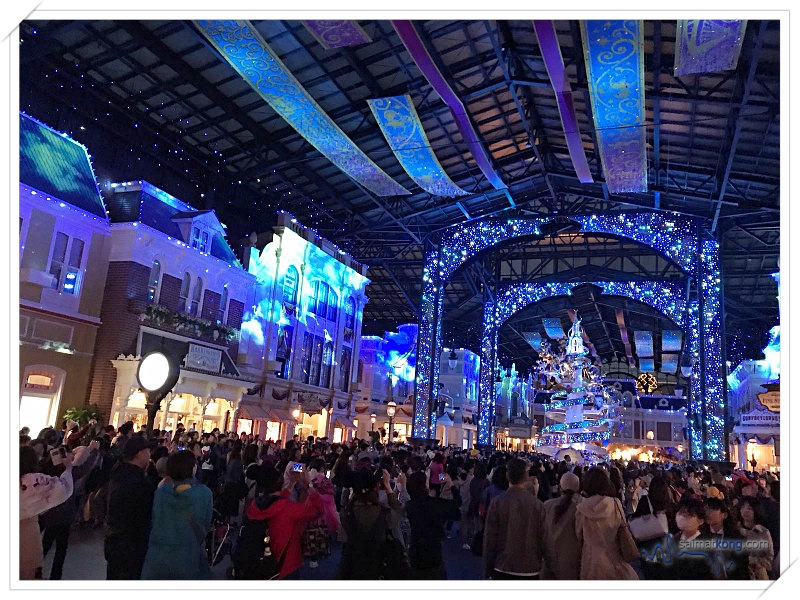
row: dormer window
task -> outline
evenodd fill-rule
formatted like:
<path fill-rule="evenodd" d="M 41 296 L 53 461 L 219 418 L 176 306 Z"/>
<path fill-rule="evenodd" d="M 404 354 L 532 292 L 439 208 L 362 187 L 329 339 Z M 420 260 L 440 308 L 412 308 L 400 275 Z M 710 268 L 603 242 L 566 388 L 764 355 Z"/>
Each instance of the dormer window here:
<path fill-rule="evenodd" d="M 210 246 L 211 236 L 208 230 L 194 225 L 191 230 L 190 247 L 197 249 L 202 253 L 208 254 L 210 251 Z"/>

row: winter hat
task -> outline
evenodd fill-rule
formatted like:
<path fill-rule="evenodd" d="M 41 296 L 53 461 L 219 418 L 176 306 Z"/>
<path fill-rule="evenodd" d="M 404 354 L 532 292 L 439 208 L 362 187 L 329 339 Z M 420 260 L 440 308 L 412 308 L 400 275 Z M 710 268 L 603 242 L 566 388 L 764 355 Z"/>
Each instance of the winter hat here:
<path fill-rule="evenodd" d="M 577 475 L 571 472 L 567 472 L 562 475 L 559 485 L 562 491 L 572 491 L 576 493 L 580 491 L 580 480 Z"/>

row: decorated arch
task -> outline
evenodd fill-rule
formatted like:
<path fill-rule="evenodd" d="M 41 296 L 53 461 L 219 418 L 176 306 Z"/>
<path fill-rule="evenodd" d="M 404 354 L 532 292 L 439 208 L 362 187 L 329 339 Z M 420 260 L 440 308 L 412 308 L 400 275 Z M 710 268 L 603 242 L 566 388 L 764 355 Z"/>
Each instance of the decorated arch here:
<path fill-rule="evenodd" d="M 646 304 L 668 317 L 687 334 L 690 351 L 694 354 L 697 339 L 686 326 L 688 319 L 686 292 L 685 286 L 676 283 L 653 281 L 623 282 L 604 281 L 589 282 L 547 283 L 526 282 L 504 286 L 497 291 L 494 302 L 484 303 L 483 328 L 481 347 L 478 440 L 478 444 L 490 444 L 494 437 L 493 429 L 495 417 L 494 381 L 497 358 L 498 334 L 504 323 L 515 314 L 544 299 L 559 296 L 570 296 L 574 288 L 588 283 L 601 288 L 604 295 L 623 296 Z"/>
<path fill-rule="evenodd" d="M 669 259 L 695 282 L 694 299 L 686 299 L 686 331 L 691 341 L 696 336 L 696 344 L 690 345 L 693 361 L 692 390 L 692 413 L 698 416 L 697 422 L 690 421 L 692 456 L 698 458 L 723 459 L 726 453 L 725 406 L 725 381 L 722 370 L 722 341 L 721 296 L 718 243 L 702 230 L 700 220 L 670 213 L 635 212 L 577 216 L 570 216 L 569 220 L 579 225 L 582 233 L 599 233 L 632 240 L 649 247 Z M 457 270 L 483 252 L 506 243 L 542 235 L 541 226 L 554 221 L 556 217 L 532 218 L 488 219 L 464 224 L 450 228 L 444 234 L 437 249 L 427 252 L 423 275 L 414 414 L 414 437 L 429 438 L 436 427 L 436 409 L 438 405 L 439 360 L 442 349 L 442 325 L 444 290 L 447 283 Z"/>

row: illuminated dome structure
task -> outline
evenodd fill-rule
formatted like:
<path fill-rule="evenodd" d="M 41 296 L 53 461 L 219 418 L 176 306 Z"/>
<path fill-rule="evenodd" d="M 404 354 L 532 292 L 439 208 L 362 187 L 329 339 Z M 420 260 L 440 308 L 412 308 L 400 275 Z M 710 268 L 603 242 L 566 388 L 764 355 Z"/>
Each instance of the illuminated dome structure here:
<path fill-rule="evenodd" d="M 552 352 L 547 342 L 542 342 L 539 362 L 535 369 L 539 382 L 553 392 L 549 403 L 544 406 L 546 418 L 556 423 L 542 427 L 535 450 L 559 459 L 568 454 L 574 460 L 576 451 L 589 461 L 604 457 L 608 454 L 603 445 L 608 443 L 615 428 L 622 429 L 621 414 L 622 398 L 616 390 L 603 385 L 598 369 L 587 356 L 589 352 L 584 346 L 581 322 L 577 317 L 568 335 L 565 350 L 559 354 Z"/>

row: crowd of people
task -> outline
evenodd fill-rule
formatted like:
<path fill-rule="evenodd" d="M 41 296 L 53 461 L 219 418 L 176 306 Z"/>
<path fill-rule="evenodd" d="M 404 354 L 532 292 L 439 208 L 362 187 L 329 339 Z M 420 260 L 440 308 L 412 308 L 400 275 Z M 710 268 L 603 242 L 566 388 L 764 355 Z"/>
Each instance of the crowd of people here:
<path fill-rule="evenodd" d="M 313 569 L 341 543 L 337 579 L 447 579 L 443 541 L 456 535 L 463 548 L 481 557 L 484 579 L 768 579 L 778 577 L 779 535 L 779 480 L 775 474 L 738 471 L 729 474 L 695 463 L 651 463 L 608 461 L 586 466 L 537 454 L 406 446 L 361 440 L 331 444 L 327 438 L 294 438 L 282 444 L 252 435 L 188 430 L 135 432 L 132 421 L 116 427 L 68 422 L 59 430 L 48 427 L 32 440 L 26 428 L 20 432 L 20 579 L 44 578 L 44 556 L 56 545 L 49 579 L 61 579 L 72 527 L 103 527 L 107 579 L 209 579 L 220 549 L 209 546 L 216 526 L 225 525 L 232 565 L 228 575 L 240 579 L 296 579 L 304 562 Z"/>

